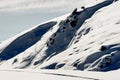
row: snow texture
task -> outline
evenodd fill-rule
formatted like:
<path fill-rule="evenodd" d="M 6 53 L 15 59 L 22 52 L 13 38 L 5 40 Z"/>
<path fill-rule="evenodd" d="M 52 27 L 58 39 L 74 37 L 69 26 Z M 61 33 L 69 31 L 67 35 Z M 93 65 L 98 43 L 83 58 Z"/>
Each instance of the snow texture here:
<path fill-rule="evenodd" d="M 99 0 L 98 3 L 88 7 L 82 6 L 80 10 L 75 9 L 72 13 L 49 21 L 47 23 L 41 24 L 38 26 L 17 35 L 5 41 L 3 41 L 0 45 L 0 68 L 8 68 L 17 69 L 15 68 L 22 69 L 27 68 L 34 69 L 61 69 L 59 70 L 66 69 L 78 70 L 101 71 L 105 71 L 118 70 L 120 67 L 120 58 L 119 60 L 120 54 L 120 43 L 119 39 L 120 31 L 120 18 L 119 20 L 120 13 L 119 8 L 120 10 L 120 1 L 112 0 L 105 0 L 101 2 Z"/>

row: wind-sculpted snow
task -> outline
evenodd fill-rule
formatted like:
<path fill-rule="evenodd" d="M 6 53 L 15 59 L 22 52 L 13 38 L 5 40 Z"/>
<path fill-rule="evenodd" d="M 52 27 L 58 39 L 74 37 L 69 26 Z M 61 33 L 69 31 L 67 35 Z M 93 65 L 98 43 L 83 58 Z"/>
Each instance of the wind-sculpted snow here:
<path fill-rule="evenodd" d="M 119 56 L 120 58 L 120 44 L 115 44 L 111 45 L 107 45 L 105 46 L 106 48 L 100 51 L 102 52 L 96 54 L 100 55 L 97 57 L 96 58 L 95 60 L 97 61 L 95 61 L 85 70 L 89 70 L 102 71 L 106 71 L 118 69 L 120 68 L 120 64 L 119 66 L 120 61 Z M 92 57 L 94 56 L 92 55 L 91 55 Z"/>
<path fill-rule="evenodd" d="M 24 51 L 28 48 L 33 45 L 39 40 L 40 40 L 40 39 L 50 28 L 54 26 L 57 22 L 49 22 L 44 24 L 43 24 L 32 30 L 20 36 L 14 40 L 13 41 L 13 42 L 8 45 L 0 54 L 0 60 L 7 60 L 15 56 Z"/>
<path fill-rule="evenodd" d="M 120 12 L 119 10 L 120 6 L 120 1 L 109 0 L 105 0 L 105 1 L 99 3 L 92 6 L 90 6 L 86 8 L 83 6 L 81 10 L 77 11 L 77 7 L 71 14 L 53 20 L 57 22 L 52 22 L 44 24 L 42 28 L 38 27 L 18 37 L 14 40 L 2 51 L 3 48 L 1 48 L 2 53 L 1 51 L 0 57 L 2 61 L 3 60 L 0 67 L 5 67 L 10 66 L 10 68 L 22 68 L 53 69 L 68 69 L 79 70 L 100 71 L 108 71 L 118 69 L 120 68 L 120 64 L 119 66 L 120 61 L 119 56 L 120 58 L 120 37 L 119 39 L 120 33 L 120 27 L 119 29 L 120 24 L 120 20 L 118 17 L 120 16 Z M 4 60 L 8 60 L 5 63 Z M 3 41 L 1 44 L 5 43 Z"/>
<path fill-rule="evenodd" d="M 59 28 L 56 33 L 53 34 L 49 40 L 47 44 L 48 47 L 45 52 L 45 55 L 42 60 L 39 60 L 39 62 L 44 61 L 47 57 L 48 59 L 50 58 L 55 55 L 56 55 L 61 52 L 65 50 L 69 45 L 78 29 L 82 26 L 84 22 L 92 16 L 95 12 L 103 7 L 104 7 L 112 3 L 114 1 L 112 0 L 108 1 L 110 0 L 103 2 L 91 7 L 87 8 L 82 11 L 77 12 L 77 10 L 74 10 L 72 14 L 71 15 L 67 17 L 68 18 L 60 22 L 59 27 Z M 55 64 L 48 66 L 45 68 L 50 68 L 54 69 L 55 68 Z"/>

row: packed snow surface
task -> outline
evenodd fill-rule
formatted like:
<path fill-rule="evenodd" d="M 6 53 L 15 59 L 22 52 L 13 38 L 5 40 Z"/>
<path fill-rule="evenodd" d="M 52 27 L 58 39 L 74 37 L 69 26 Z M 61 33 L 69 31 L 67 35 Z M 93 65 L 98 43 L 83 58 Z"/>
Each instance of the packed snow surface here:
<path fill-rule="evenodd" d="M 0 79 L 5 80 L 118 80 L 120 79 L 119 75 L 120 71 L 116 70 L 118 71 L 103 72 L 93 72 L 83 71 L 79 71 L 63 70 L 42 70 L 38 69 L 40 70 L 36 70 L 26 69 L 28 70 L 24 69 L 25 70 L 19 69 L 21 70 L 17 69 L 16 70 L 10 69 L 8 70 L 0 69 L 0 73 L 1 77 Z"/>

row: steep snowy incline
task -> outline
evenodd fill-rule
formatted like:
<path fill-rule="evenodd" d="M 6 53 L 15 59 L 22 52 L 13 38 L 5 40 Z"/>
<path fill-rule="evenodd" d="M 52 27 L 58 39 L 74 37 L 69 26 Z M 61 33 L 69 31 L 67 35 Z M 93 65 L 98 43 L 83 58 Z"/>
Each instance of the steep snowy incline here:
<path fill-rule="evenodd" d="M 70 47 L 61 53 L 53 57 L 49 60 L 48 61 L 43 63 L 40 67 L 41 68 L 53 68 L 55 67 L 57 69 L 71 69 L 88 70 L 107 71 L 115 69 L 117 69 L 120 67 L 119 64 L 119 56 L 120 46 L 119 37 L 120 33 L 119 22 L 119 17 L 118 19 L 120 13 L 119 8 L 120 8 L 119 6 L 120 2 L 119 1 L 107 7 L 96 12 L 94 16 L 90 19 L 86 21 L 82 27 L 78 30 L 74 37 Z M 112 13 L 110 14 L 108 16 L 108 13 Z M 105 18 L 102 17 L 105 16 Z"/>
<path fill-rule="evenodd" d="M 33 68 L 55 69 L 70 69 L 85 70 L 106 71 L 117 69 L 120 67 L 119 63 L 120 43 L 118 38 L 120 29 L 118 26 L 119 26 L 119 21 L 118 17 L 120 16 L 119 13 L 119 8 L 120 1 L 113 2 L 115 1 L 113 0 L 106 0 L 104 1 L 99 3 L 93 6 L 86 8 L 82 7 L 82 10 L 78 11 L 76 9 L 69 15 L 70 16 L 66 15 L 62 18 L 62 22 L 61 19 L 55 20 L 53 20 L 47 23 L 43 24 L 44 27 L 41 27 L 42 25 L 31 30 L 26 32 L 23 34 L 14 38 L 13 40 L 2 42 L 0 46 L 0 55 L 1 63 L 0 67 L 3 68 Z M 111 12 L 111 16 L 107 14 Z M 4 44 L 8 44 L 4 46 L 3 47 Z M 105 18 L 102 17 L 105 16 Z"/>

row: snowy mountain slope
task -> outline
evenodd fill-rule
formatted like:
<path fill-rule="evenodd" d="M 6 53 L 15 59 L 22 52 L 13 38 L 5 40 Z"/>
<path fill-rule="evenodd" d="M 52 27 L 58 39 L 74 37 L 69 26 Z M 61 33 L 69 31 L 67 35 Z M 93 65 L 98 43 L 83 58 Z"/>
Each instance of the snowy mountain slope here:
<path fill-rule="evenodd" d="M 52 58 L 50 62 L 50 59 L 47 64 L 46 62 L 47 66 L 49 64 L 50 66 L 51 62 L 56 63 L 57 63 L 57 59 L 58 61 L 59 62 L 58 58 L 55 58 L 58 57 L 66 56 L 67 57 L 63 57 L 63 59 L 66 59 L 61 61 L 61 57 L 60 60 L 61 62 L 59 64 L 56 64 L 61 67 L 62 66 L 66 66 L 66 63 L 67 61 L 68 63 L 66 68 L 68 69 L 69 66 L 73 66 L 73 65 L 79 69 L 83 70 L 85 68 L 83 67 L 88 67 L 92 62 L 93 60 L 93 62 L 97 59 L 101 57 L 107 53 L 117 51 L 119 52 L 119 43 L 118 45 L 119 41 L 118 37 L 119 35 L 119 28 L 117 24 L 117 26 L 113 24 L 114 20 L 112 19 L 109 20 L 111 21 L 107 22 L 110 23 L 117 27 L 117 29 L 113 29 L 115 28 L 111 25 L 111 27 L 108 25 L 103 25 L 104 22 L 104 24 L 108 23 L 105 21 L 108 19 L 114 17 L 116 15 L 118 18 L 119 16 L 119 8 L 116 8 L 115 6 L 115 8 L 117 12 L 115 12 L 111 15 L 109 16 L 106 15 L 106 19 L 101 17 L 100 19 L 100 16 L 97 16 L 97 18 L 94 18 L 94 20 L 97 19 L 101 21 L 103 20 L 103 22 L 102 21 L 100 25 L 98 25 L 99 23 L 100 22 L 96 23 L 97 20 L 93 22 L 93 19 L 92 22 L 89 23 L 85 22 L 87 23 L 83 26 L 84 27 L 80 29 L 80 32 L 78 31 L 79 32 L 75 35 L 77 35 L 74 40 L 73 43 L 72 47 L 64 52 L 60 54 L 62 55 L 61 56 L 59 55 L 55 57 L 54 57 L 53 56 L 53 61 Z M 107 51 L 100 51 L 100 47 L 103 45 L 107 45 L 109 47 Z M 116 36 L 118 41 L 117 42 L 115 38 L 115 40 L 111 40 L 112 37 L 115 37 Z M 114 41 L 112 42 L 107 43 L 107 40 Z M 100 31 L 99 26 L 103 26 Z M 92 26 L 93 30 L 89 28 L 91 27 L 88 26 Z M 103 11 L 102 15 L 107 13 L 106 12 L 104 13 Z M 115 35 L 114 35 L 114 31 L 117 34 Z M 91 31 L 91 33 L 87 34 L 87 33 Z M 116 42 L 116 45 L 112 45 L 110 44 L 115 44 Z M 68 55 L 72 55 L 69 57 L 68 59 Z M 109 12 L 110 12 L 114 10 L 109 9 L 111 10 Z M 104 38 L 106 37 L 104 36 L 110 36 L 108 37 Z M 82 31 L 84 32 L 81 33 L 81 31 Z M 107 9 L 103 10 L 105 11 Z M 106 20 L 104 21 L 103 19 L 104 19 Z M 105 33 L 105 34 L 103 33 L 104 31 Z M 112 7 L 115 5 L 111 6 Z M 106 30 L 107 27 L 107 32 Z M 76 43 L 78 44 L 73 44 Z M 116 47 L 118 48 L 113 48 Z M 115 19 L 117 19 L 116 17 Z M 111 35 L 112 33 L 113 35 Z M 101 15 L 100 13 L 99 14 Z M 93 31 L 95 32 L 92 32 Z M 88 35 L 85 35 L 86 34 Z M 102 35 L 99 35 L 100 34 Z M 71 60 L 72 59 L 74 60 Z"/>
<path fill-rule="evenodd" d="M 32 69 L 25 70 L 27 69 L 21 70 L 23 69 L 17 70 L 18 69 L 14 70 L 11 69 L 9 70 L 0 69 L 0 71 L 1 79 L 6 80 L 41 80 L 39 79 L 46 80 L 118 80 L 120 79 L 119 75 L 120 71 L 119 70 L 115 71 L 105 72 L 93 72 L 83 71 L 79 71 L 63 70 L 30 70 Z"/>
<path fill-rule="evenodd" d="M 119 34 L 120 36 L 119 19 L 120 14 L 119 7 L 120 1 L 108 0 L 104 1 L 89 7 L 85 9 L 82 6 L 83 10 L 78 11 L 74 10 L 70 16 L 66 15 L 60 18 L 53 20 L 52 20 L 46 24 L 43 25 L 45 25 L 44 29 L 39 26 L 22 33 L 8 40 L 4 41 L 0 44 L 0 55 L 1 63 L 0 67 L 3 68 L 32 68 L 57 69 L 70 69 L 85 70 L 104 71 L 108 71 L 112 70 L 119 69 L 120 65 L 119 64 L 120 49 Z M 43 33 L 40 32 L 43 31 Z"/>
<path fill-rule="evenodd" d="M 43 24 L 39 26 L 31 31 L 22 35 L 23 36 L 20 36 L 17 38 L 11 43 L 10 44 L 10 45 L 5 48 L 1 53 L 0 56 L 2 61 L 3 60 L 7 60 L 13 57 L 22 52 L 37 42 L 41 37 L 43 35 L 53 26 L 58 22 L 49 22 L 44 24 Z M 22 40 L 22 44 L 20 43 Z"/>

